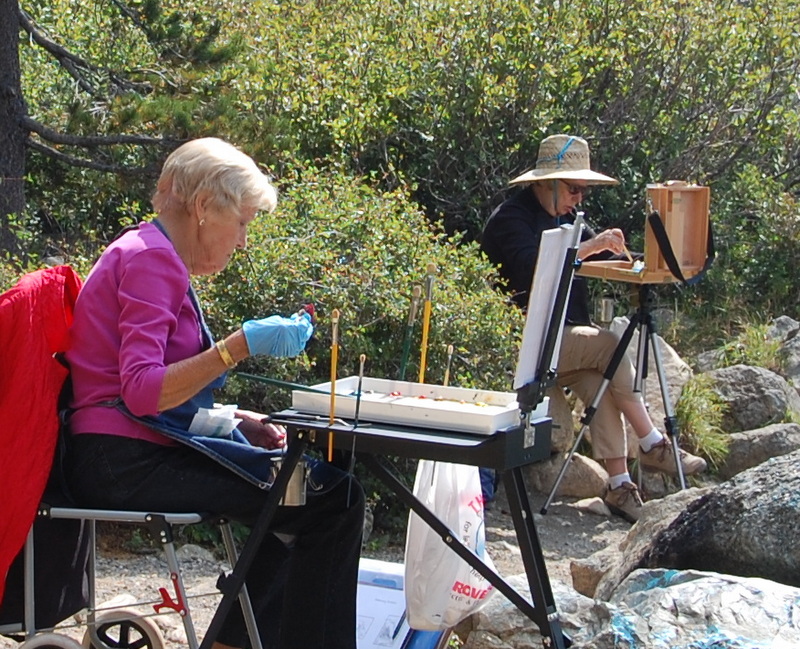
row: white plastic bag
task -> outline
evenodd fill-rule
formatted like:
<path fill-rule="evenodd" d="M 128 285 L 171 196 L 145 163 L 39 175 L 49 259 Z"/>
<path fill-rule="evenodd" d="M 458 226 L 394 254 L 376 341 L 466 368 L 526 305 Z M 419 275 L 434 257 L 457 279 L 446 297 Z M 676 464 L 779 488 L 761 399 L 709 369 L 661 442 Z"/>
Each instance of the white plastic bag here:
<path fill-rule="evenodd" d="M 433 631 L 449 629 L 484 606 L 494 592 L 493 586 L 460 557 L 418 516 L 412 511 L 409 516 L 405 553 L 405 592 L 408 621 L 412 629 Z M 485 552 L 485 536 L 482 495 L 478 467 L 419 460 L 414 489 L 415 496 L 451 529 L 454 536 L 493 569 L 491 559 Z"/>

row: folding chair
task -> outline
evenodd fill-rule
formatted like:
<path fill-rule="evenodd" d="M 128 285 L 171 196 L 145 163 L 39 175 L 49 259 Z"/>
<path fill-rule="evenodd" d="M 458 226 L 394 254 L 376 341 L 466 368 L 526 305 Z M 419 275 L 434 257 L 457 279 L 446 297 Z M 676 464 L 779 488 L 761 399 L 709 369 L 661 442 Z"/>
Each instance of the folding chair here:
<path fill-rule="evenodd" d="M 0 376 L 0 491 L 3 495 L 0 507 L 0 635 L 10 635 L 24 640 L 20 648 L 52 647 L 70 649 L 81 646 L 72 637 L 54 632 L 55 626 L 84 607 L 87 612 L 87 627 L 82 644 L 85 649 L 164 649 L 164 638 L 151 617 L 170 610 L 181 616 L 190 649 L 199 647 L 174 544 L 173 526 L 201 523 L 209 517 L 199 512 L 177 513 L 120 511 L 79 508 L 60 502 L 48 504 L 41 502 L 56 450 L 59 426 L 56 402 L 68 371 L 54 358 L 66 349 L 73 307 L 82 282 L 70 267 L 61 266 L 29 273 L 0 298 L 0 342 L 4 366 Z M 145 525 L 165 552 L 171 588 L 159 587 L 160 599 L 146 616 L 129 607 L 97 609 L 95 590 L 96 523 L 100 521 Z M 71 554 L 76 583 L 70 588 L 54 583 L 37 589 L 37 577 L 46 583 L 51 574 L 36 575 L 37 539 L 34 521 L 75 521 L 78 527 Z M 239 598 L 253 649 L 262 648 L 247 590 L 243 588 Z M 229 522 L 217 519 L 230 565 L 234 567 L 238 556 Z M 58 610 L 37 611 L 37 595 L 56 593 Z M 54 546 L 42 548 L 49 553 L 70 540 L 61 537 Z M 3 598 L 7 575 L 16 577 Z"/>

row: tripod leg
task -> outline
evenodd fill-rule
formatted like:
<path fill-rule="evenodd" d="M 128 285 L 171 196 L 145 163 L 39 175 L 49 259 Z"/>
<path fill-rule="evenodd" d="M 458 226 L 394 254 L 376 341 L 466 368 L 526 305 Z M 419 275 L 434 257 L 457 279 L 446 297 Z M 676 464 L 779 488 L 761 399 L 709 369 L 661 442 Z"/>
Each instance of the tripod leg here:
<path fill-rule="evenodd" d="M 686 484 L 680 457 L 679 440 L 679 429 L 668 391 L 668 385 L 664 368 L 662 355 L 658 342 L 654 323 L 651 316 L 647 323 L 647 335 L 653 355 L 658 377 L 665 414 L 665 427 L 667 436 L 671 442 L 676 463 L 677 474 L 681 489 L 686 489 Z"/>
<path fill-rule="evenodd" d="M 633 392 L 640 394 L 645 405 L 645 409 L 649 411 L 646 399 L 646 380 L 648 373 L 648 337 L 646 334 L 644 323 L 648 317 L 647 305 L 640 308 L 639 332 L 634 379 Z M 641 493 L 644 493 L 643 477 L 640 463 L 637 473 L 637 485 Z M 640 450 L 637 435 L 637 456 Z M 640 302 L 640 306 L 647 303 L 643 298 Z"/>
<path fill-rule="evenodd" d="M 560 484 L 577 449 L 588 427 L 588 422 L 591 418 L 588 408 L 582 419 L 582 421 L 588 417 L 587 423 L 583 424 L 578 434 L 574 443 L 561 467 L 558 475 L 545 502 L 540 511 L 542 515 L 546 514 Z"/>

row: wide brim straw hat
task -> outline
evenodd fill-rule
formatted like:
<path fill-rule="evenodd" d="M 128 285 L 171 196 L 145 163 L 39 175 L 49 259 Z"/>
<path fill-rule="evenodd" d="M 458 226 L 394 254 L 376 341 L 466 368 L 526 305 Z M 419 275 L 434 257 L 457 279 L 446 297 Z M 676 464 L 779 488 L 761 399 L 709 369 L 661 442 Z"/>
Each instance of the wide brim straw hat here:
<path fill-rule="evenodd" d="M 581 137 L 560 134 L 547 137 L 540 144 L 535 168 L 526 172 L 510 181 L 510 185 L 520 184 L 553 179 L 574 180 L 584 181 L 589 185 L 616 185 L 619 181 L 609 176 L 596 172 L 591 169 L 588 143 Z"/>

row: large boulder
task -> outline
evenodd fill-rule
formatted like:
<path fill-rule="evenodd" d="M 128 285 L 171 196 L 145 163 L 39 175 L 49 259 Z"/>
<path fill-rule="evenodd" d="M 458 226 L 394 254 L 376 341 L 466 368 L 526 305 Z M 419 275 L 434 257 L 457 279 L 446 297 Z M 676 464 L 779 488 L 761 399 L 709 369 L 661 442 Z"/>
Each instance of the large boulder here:
<path fill-rule="evenodd" d="M 617 606 L 618 613 L 612 620 L 613 644 L 598 642 L 585 647 L 635 647 L 643 649 L 670 647 L 767 647 L 787 649 L 800 646 L 800 590 L 763 579 L 738 577 L 698 571 L 637 570 L 621 584 L 610 603 Z"/>
<path fill-rule="evenodd" d="M 664 530 L 655 537 L 637 567 L 655 567 L 704 570 L 743 576 L 757 576 L 800 588 L 800 543 L 796 543 L 800 526 L 800 450 L 772 459 L 742 473 L 716 487 L 694 502 Z"/>
<path fill-rule="evenodd" d="M 718 474 L 721 479 L 725 480 L 745 470 L 758 465 L 773 457 L 777 457 L 791 452 L 800 449 L 800 425 L 793 423 L 777 424 L 754 430 L 729 434 L 728 452 L 723 463 L 719 468 Z"/>
<path fill-rule="evenodd" d="M 756 429 L 794 417 L 800 417 L 800 397 L 795 389 L 783 378 L 775 373 L 763 368 L 744 365 L 736 365 L 712 371 L 707 373 L 714 381 L 714 390 L 726 404 L 726 411 L 722 426 L 727 432 L 737 432 Z"/>
<path fill-rule="evenodd" d="M 552 589 L 561 629 L 574 640 L 573 649 L 617 649 L 621 647 L 635 647 L 639 649 L 663 649 L 667 647 L 768 647 L 784 649 L 800 646 L 800 590 L 766 580 L 745 578 L 693 571 L 639 570 L 626 579 L 609 602 L 588 599 L 555 581 Z M 491 599 L 485 608 L 457 627 L 456 632 L 464 642 L 463 649 L 530 649 L 546 646 L 537 626 L 499 594 Z M 529 597 L 526 579 L 519 575 L 507 581 L 523 596 Z"/>
<path fill-rule="evenodd" d="M 689 507 L 711 489 L 711 487 L 685 489 L 661 499 L 648 501 L 644 505 L 639 519 L 617 549 L 616 558 L 605 556 L 598 562 L 583 560 L 585 570 L 599 569 L 603 571 L 594 577 L 584 576 L 584 583 L 590 583 L 593 579 L 597 585 L 593 597 L 605 600 L 609 599 L 616 588 L 631 572 L 641 566 L 642 558 L 648 553 L 655 538 Z M 571 572 L 575 573 L 576 568 L 571 566 Z"/>

